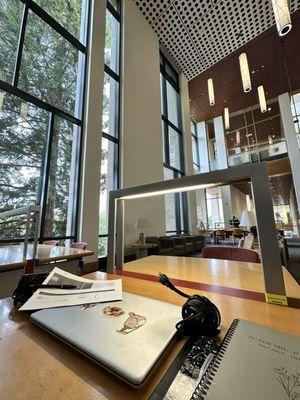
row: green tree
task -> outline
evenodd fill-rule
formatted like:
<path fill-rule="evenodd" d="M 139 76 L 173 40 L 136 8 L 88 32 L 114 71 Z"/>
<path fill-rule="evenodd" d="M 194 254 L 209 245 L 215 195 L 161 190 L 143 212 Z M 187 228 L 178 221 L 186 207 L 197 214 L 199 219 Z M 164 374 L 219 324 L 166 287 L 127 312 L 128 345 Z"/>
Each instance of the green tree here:
<path fill-rule="evenodd" d="M 9 210 L 40 201 L 43 173 L 46 157 L 46 145 L 49 116 L 47 112 L 12 95 L 0 92 L 0 212 Z M 83 72 L 84 58 L 78 50 L 30 10 L 25 33 L 25 38 L 18 87 L 24 91 L 79 118 L 81 117 L 80 99 L 78 96 Z M 78 128 L 64 119 L 55 117 L 54 130 L 51 146 L 51 154 L 50 173 L 48 187 L 44 236 L 64 236 L 66 232 L 67 218 L 70 204 L 69 200 L 71 187 L 70 183 L 71 177 L 72 152 L 76 146 Z M 20 0 L 0 0 L 0 80 L 12 83 L 22 16 L 23 4 Z M 37 4 L 47 11 L 50 15 L 77 38 L 81 40 L 82 30 L 81 24 L 87 8 L 88 0 L 35 0 Z M 9 222 L 0 221 L 0 238 L 14 238 L 23 236 L 24 224 L 20 223 L 20 218 L 14 218 Z M 109 61 L 112 36 L 112 29 L 106 29 L 105 59 Z M 107 189 L 107 175 L 101 174 L 101 192 Z M 104 91 L 103 105 L 105 110 L 109 110 L 109 99 Z M 105 150 L 101 153 L 102 163 L 109 157 Z M 100 217 L 100 231 L 106 223 Z"/>
<path fill-rule="evenodd" d="M 8 210 L 39 201 L 45 157 L 45 148 L 49 117 L 48 113 L 7 93 L 1 93 L 0 141 L 0 211 Z M 22 57 L 19 85 L 21 89 L 71 114 L 80 116 L 80 107 L 78 106 L 77 87 L 80 77 L 79 68 L 84 60 L 79 58 L 79 51 L 33 13 L 29 11 Z M 65 235 L 70 183 L 70 173 L 73 139 L 76 135 L 76 129 L 68 122 L 56 117 L 51 152 L 50 174 L 46 216 L 46 235 Z M 19 36 L 23 3 L 19 0 L 0 0 L 0 79 L 11 83 L 15 65 L 17 45 Z M 38 0 L 37 3 L 47 11 L 73 34 L 79 38 L 81 20 L 82 0 Z M 17 235 L 18 222 L 14 218 L 10 224 L 0 224 L 0 237 L 8 238 L 22 235 L 22 224 Z"/>

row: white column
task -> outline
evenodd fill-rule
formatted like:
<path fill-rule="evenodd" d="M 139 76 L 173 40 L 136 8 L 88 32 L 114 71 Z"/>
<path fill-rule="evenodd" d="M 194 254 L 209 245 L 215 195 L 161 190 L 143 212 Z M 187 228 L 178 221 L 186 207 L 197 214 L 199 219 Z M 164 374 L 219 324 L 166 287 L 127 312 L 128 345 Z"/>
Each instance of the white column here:
<path fill-rule="evenodd" d="M 228 168 L 227 153 L 227 147 L 226 143 L 224 127 L 223 122 L 223 118 L 224 117 L 221 116 L 214 118 L 213 123 L 214 123 L 215 137 L 216 141 L 218 169 L 224 169 Z"/>
<path fill-rule="evenodd" d="M 194 175 L 193 161 L 192 142 L 190 112 L 189 95 L 188 86 L 188 82 L 185 76 L 181 72 L 180 77 L 180 81 L 181 103 L 182 111 L 183 133 L 183 140 L 185 164 L 185 171 L 186 175 Z M 189 225 L 190 233 L 197 233 L 197 209 L 196 192 L 192 191 L 187 194 L 188 200 L 188 211 Z"/>
<path fill-rule="evenodd" d="M 289 93 L 285 93 L 278 96 L 282 123 L 287 145 L 288 153 L 291 165 L 293 179 L 296 195 L 298 206 L 298 210 L 300 207 L 300 153 L 298 145 L 297 137 L 293 120 L 291 108 L 290 99 Z"/>
<path fill-rule="evenodd" d="M 155 33 L 133 1 L 123 1 L 123 35 L 124 48 L 122 60 L 123 64 L 123 93 L 121 154 L 122 164 L 122 187 L 130 187 L 164 180 L 163 153 L 162 128 L 160 96 L 159 40 Z M 135 227 L 136 219 L 141 218 L 148 219 L 154 227 L 144 232 L 146 236 L 160 236 L 165 235 L 165 206 L 164 195 L 150 198 L 138 199 L 125 202 L 124 229 L 125 254 L 136 253 L 126 245 L 137 241 L 139 233 Z"/>
<path fill-rule="evenodd" d="M 206 122 L 201 122 L 197 124 L 198 141 L 199 145 L 199 151 L 200 167 L 201 173 L 209 172 L 210 170 L 207 135 Z M 199 215 L 201 215 L 201 219 L 207 228 L 207 212 L 206 193 L 205 189 L 196 191 L 197 209 L 197 215 L 199 220 Z"/>
<path fill-rule="evenodd" d="M 104 54 L 105 32 L 105 19 L 106 3 L 95 0 L 92 3 L 92 15 L 89 47 L 88 52 L 87 91 L 86 89 L 85 112 L 83 158 L 80 211 L 79 232 L 79 239 L 88 243 L 88 249 L 95 251 L 94 257 L 89 257 L 88 261 L 96 261 L 98 257 L 99 214 L 100 183 L 101 135 L 102 95 L 104 72 Z"/>
<path fill-rule="evenodd" d="M 213 119 L 215 133 L 217 152 L 217 157 L 218 169 L 224 169 L 228 168 L 227 151 L 227 147 L 226 143 L 224 127 L 223 122 L 223 118 L 224 117 L 220 116 Z M 231 193 L 230 186 L 223 186 L 221 188 L 224 219 L 225 226 L 226 228 L 230 226 L 229 222 L 232 216 L 232 208 Z"/>
<path fill-rule="evenodd" d="M 209 164 L 208 144 L 207 135 L 206 124 L 205 122 L 201 122 L 197 124 L 198 139 L 199 147 L 199 153 L 200 163 L 201 173 L 208 172 L 210 171 Z"/>
<path fill-rule="evenodd" d="M 196 191 L 197 209 L 197 216 L 198 222 L 200 222 L 199 219 L 204 223 L 206 229 L 207 227 L 208 221 L 207 212 L 207 208 L 206 193 L 205 189 L 201 189 Z M 199 207 L 199 211 L 198 209 Z"/>

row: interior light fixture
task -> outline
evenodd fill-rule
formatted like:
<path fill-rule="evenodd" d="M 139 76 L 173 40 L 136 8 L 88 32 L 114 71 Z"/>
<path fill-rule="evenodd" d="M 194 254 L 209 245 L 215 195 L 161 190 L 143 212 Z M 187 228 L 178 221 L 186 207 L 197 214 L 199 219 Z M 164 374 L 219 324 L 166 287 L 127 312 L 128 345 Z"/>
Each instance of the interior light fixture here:
<path fill-rule="evenodd" d="M 240 146 L 241 142 L 241 140 L 240 131 L 237 131 L 236 134 L 236 142 L 237 146 Z"/>
<path fill-rule="evenodd" d="M 246 53 L 242 53 L 239 57 L 240 69 L 243 86 L 244 92 L 246 93 L 251 91 L 251 81 L 248 63 L 247 57 Z"/>
<path fill-rule="evenodd" d="M 208 88 L 209 102 L 211 106 L 214 106 L 215 104 L 215 99 L 214 90 L 213 81 L 210 77 L 210 80 L 209 78 L 207 82 L 208 84 Z"/>
<path fill-rule="evenodd" d="M 272 0 L 272 2 L 273 10 L 276 22 L 277 30 L 279 34 L 279 36 L 283 36 L 289 33 L 292 27 L 291 19 L 288 2 L 287 0 Z"/>
<path fill-rule="evenodd" d="M 228 130 L 229 130 L 230 126 L 229 115 L 229 110 L 226 106 L 226 108 L 224 108 L 224 113 L 225 129 Z"/>
<path fill-rule="evenodd" d="M 196 185 L 192 186 L 175 188 L 156 191 L 154 192 L 146 192 L 133 195 L 124 196 L 120 197 L 120 200 L 138 199 L 139 198 L 151 197 L 168 194 L 184 192 L 193 191 L 191 190 L 205 189 L 222 185 L 222 182 L 216 182 L 218 183 L 208 184 Z"/>
<path fill-rule="evenodd" d="M 258 87 L 258 95 L 260 107 L 262 113 L 265 113 L 267 110 L 266 98 L 265 97 L 264 87 L 262 85 Z"/>

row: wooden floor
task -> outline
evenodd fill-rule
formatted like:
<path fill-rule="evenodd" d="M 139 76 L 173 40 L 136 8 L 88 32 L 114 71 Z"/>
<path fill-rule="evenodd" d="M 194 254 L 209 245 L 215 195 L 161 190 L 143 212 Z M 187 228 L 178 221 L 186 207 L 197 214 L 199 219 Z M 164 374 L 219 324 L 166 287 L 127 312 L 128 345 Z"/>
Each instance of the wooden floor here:
<path fill-rule="evenodd" d="M 261 270 L 261 264 L 245 262 L 207 259 L 189 257 L 157 256 L 152 256 L 131 262 L 125 264 L 123 270 L 126 272 L 157 276 L 159 272 L 164 273 L 170 277 L 183 281 L 183 286 L 189 287 L 188 282 L 192 282 L 202 284 L 203 289 L 209 290 L 211 292 L 220 292 L 220 288 L 237 289 L 241 291 L 252 292 L 264 294 L 264 287 L 263 276 Z M 288 297 L 300 299 L 300 287 L 290 273 L 283 267 L 284 278 Z M 224 292 L 230 294 L 230 289 Z M 239 292 L 231 291 L 233 293 Z"/>

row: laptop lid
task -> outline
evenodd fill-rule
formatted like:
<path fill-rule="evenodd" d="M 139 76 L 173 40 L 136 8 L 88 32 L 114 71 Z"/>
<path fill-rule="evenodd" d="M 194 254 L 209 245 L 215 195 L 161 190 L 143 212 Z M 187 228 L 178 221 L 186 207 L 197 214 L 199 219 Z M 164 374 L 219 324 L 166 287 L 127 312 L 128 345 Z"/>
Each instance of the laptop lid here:
<path fill-rule="evenodd" d="M 164 351 L 176 333 L 175 325 L 181 318 L 181 307 L 129 293 L 123 292 L 123 300 L 117 302 L 48 309 L 41 310 L 31 315 L 31 320 L 41 326 L 82 353 L 119 376 L 135 387 L 142 384 L 161 357 Z"/>

